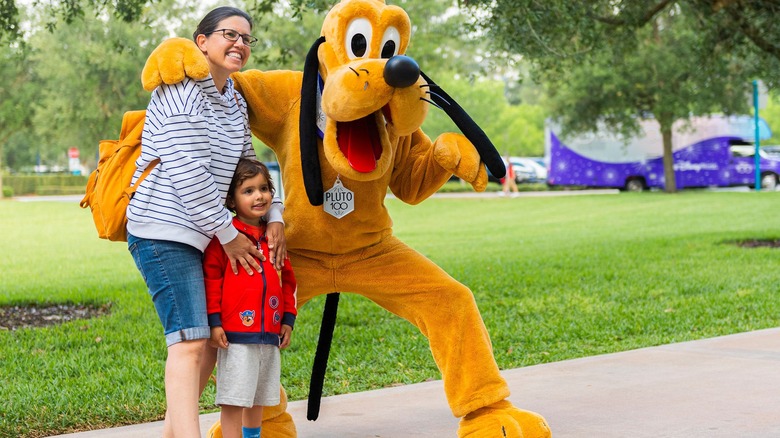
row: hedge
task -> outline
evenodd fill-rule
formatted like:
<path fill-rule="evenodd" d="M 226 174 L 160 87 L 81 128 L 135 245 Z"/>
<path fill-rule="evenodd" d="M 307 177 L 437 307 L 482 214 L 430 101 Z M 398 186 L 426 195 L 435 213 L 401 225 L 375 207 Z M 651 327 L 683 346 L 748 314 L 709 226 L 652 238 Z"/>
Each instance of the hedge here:
<path fill-rule="evenodd" d="M 41 174 L 39 175 L 4 175 L 2 180 L 3 188 L 10 187 L 14 196 L 35 195 L 62 195 L 83 194 L 85 189 L 88 177 L 87 175 L 55 174 Z"/>

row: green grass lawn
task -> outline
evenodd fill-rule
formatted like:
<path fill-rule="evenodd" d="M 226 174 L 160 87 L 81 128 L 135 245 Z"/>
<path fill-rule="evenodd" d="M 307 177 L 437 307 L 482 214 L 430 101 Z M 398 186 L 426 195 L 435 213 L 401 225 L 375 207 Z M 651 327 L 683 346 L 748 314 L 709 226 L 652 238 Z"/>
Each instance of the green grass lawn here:
<path fill-rule="evenodd" d="M 738 247 L 733 240 L 780 238 L 780 193 L 691 191 L 672 195 L 658 193 L 506 199 L 494 195 L 476 199 L 432 199 L 413 207 L 388 199 L 397 235 L 472 289 L 491 333 L 497 362 L 504 369 L 778 326 L 780 302 L 777 297 L 780 249 Z M 52 202 L 26 203 L 3 201 L 0 207 L 0 305 L 35 303 L 89 303 L 111 305 L 110 315 L 46 328 L 0 332 L 0 437 L 33 437 L 161 419 L 164 411 L 163 370 L 166 350 L 154 309 L 124 244 L 98 240 L 89 213 L 72 204 Z M 342 295 L 325 389 L 326 395 L 361 391 L 440 378 L 424 338 L 410 325 L 358 296 Z M 292 345 L 283 355 L 283 381 L 292 400 L 305 399 L 324 299 L 320 296 L 301 309 Z M 203 410 L 213 410 L 213 387 L 209 387 L 201 402 Z"/>

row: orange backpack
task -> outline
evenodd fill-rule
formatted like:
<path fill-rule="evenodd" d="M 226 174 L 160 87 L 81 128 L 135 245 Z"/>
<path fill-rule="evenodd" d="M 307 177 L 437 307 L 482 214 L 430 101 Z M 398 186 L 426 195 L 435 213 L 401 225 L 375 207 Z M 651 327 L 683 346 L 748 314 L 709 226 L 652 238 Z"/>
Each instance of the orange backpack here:
<path fill-rule="evenodd" d="M 145 117 L 145 110 L 127 111 L 123 117 L 119 140 L 102 140 L 99 144 L 99 160 L 96 170 L 91 173 L 86 188 L 86 194 L 79 204 L 83 208 L 90 207 L 99 237 L 113 241 L 127 241 L 127 219 L 126 210 L 130 200 L 139 185 L 159 162 L 159 159 L 152 161 L 133 186 L 131 185 L 132 177 L 136 169 L 135 163 L 141 152 L 141 140 Z"/>

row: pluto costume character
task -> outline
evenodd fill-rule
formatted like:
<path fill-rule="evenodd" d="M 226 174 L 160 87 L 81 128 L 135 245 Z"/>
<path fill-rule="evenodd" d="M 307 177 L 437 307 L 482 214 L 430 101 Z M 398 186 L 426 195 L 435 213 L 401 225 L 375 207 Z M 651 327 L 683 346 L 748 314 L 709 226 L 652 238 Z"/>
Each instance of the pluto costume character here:
<path fill-rule="evenodd" d="M 543 417 L 517 408 L 506 400 L 510 393 L 493 356 L 491 343 L 471 291 L 429 260 L 392 236 L 392 221 L 383 203 L 388 187 L 402 201 L 415 205 L 436 192 L 454 174 L 472 184 L 477 191 L 486 189 L 487 175 L 477 147 L 462 134 L 444 133 L 433 142 L 419 129 L 429 109 L 428 98 L 448 105 L 446 94 L 419 73 L 415 63 L 404 56 L 410 37 L 410 21 L 404 10 L 377 0 L 344 0 L 333 7 L 324 20 L 321 36 L 309 54 L 304 72 L 251 70 L 231 75 L 249 106 L 251 131 L 275 152 L 281 166 L 285 194 L 288 252 L 298 280 L 298 300 L 301 305 L 314 297 L 335 292 L 358 293 L 413 324 L 428 338 L 435 362 L 442 373 L 446 396 L 453 414 L 460 418 L 459 437 L 511 437 L 540 438 L 552 435 Z M 199 79 L 209 74 L 205 60 L 191 41 L 172 38 L 157 48 L 148 61 L 143 74 L 144 87 L 150 91 L 162 82 L 176 83 L 186 75 Z M 295 437 L 297 432 L 283 402 L 279 408 L 266 410 L 262 437 Z M 503 170 L 503 163 L 491 145 L 492 153 L 484 161 Z"/>

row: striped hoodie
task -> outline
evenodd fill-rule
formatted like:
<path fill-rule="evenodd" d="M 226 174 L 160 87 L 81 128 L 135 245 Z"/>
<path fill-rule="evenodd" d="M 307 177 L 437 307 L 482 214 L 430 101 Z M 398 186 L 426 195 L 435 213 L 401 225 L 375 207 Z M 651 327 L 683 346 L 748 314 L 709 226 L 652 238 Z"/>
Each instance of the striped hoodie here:
<path fill-rule="evenodd" d="M 128 233 L 140 238 L 174 241 L 190 245 L 203 251 L 215 235 L 223 245 L 235 238 L 238 232 L 232 224 L 232 215 L 223 204 L 239 157 L 255 157 L 248 125 L 246 102 L 234 89 L 232 80 L 227 80 L 224 94 L 220 94 L 210 76 L 203 80 L 186 79 L 176 84 L 159 86 L 153 93 L 147 111 L 143 133 L 141 154 L 137 160 L 133 183 L 152 160 L 160 157 L 160 162 L 141 184 L 128 205 Z M 282 202 L 275 198 L 268 218 L 269 222 L 281 222 Z"/>

